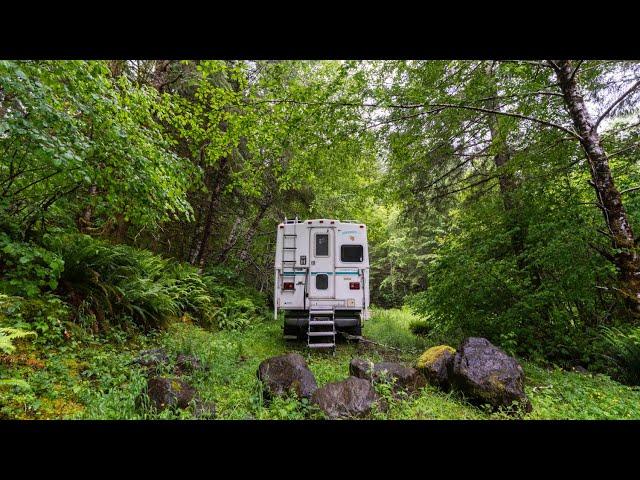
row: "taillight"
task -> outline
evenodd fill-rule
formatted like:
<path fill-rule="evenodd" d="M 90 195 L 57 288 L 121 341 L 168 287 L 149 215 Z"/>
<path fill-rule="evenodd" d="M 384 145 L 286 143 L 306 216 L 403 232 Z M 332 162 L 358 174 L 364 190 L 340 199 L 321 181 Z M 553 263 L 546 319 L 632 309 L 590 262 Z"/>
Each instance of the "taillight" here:
<path fill-rule="evenodd" d="M 283 290 L 294 290 L 294 282 L 284 282 L 283 285 Z"/>
<path fill-rule="evenodd" d="M 358 282 L 350 282 L 349 285 L 350 289 L 353 290 L 359 290 L 360 288 L 360 283 Z"/>

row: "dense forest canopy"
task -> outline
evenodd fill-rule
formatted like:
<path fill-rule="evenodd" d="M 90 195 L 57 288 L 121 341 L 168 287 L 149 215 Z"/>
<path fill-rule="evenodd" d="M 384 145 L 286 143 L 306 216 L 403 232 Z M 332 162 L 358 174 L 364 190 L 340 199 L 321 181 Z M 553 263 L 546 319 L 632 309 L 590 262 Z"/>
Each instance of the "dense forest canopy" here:
<path fill-rule="evenodd" d="M 285 217 L 357 219 L 369 225 L 372 267 L 372 302 L 385 307 L 408 305 L 421 316 L 425 333 L 455 338 L 478 334 L 523 355 L 594 361 L 592 343 L 603 327 L 633 328 L 640 311 L 640 259 L 637 248 L 640 213 L 640 168 L 638 161 L 640 63 L 618 61 L 228 61 L 0 61 L 0 269 L 2 293 L 27 298 L 53 293 L 87 309 L 99 325 L 104 314 L 70 286 L 80 284 L 71 259 L 94 239 L 101 245 L 122 245 L 152 252 L 196 274 L 227 271 L 261 292 L 271 292 L 276 225 Z"/>

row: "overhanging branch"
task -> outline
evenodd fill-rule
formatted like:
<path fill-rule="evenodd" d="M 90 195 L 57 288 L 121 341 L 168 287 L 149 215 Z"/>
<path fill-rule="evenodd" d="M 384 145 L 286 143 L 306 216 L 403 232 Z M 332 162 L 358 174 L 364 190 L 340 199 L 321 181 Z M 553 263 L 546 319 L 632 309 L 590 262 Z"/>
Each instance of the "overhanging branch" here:
<path fill-rule="evenodd" d="M 602 113 L 595 123 L 592 128 L 595 131 L 604 118 L 620 103 L 637 88 L 640 84 L 640 80 L 639 80 L 627 90 Z"/>

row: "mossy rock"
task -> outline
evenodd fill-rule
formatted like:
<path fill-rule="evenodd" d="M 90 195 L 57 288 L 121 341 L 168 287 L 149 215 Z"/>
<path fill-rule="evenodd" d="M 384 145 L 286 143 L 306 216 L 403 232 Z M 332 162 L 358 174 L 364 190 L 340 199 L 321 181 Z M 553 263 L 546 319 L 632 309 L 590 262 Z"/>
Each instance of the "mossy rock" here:
<path fill-rule="evenodd" d="M 447 345 L 439 345 L 428 349 L 420 356 L 416 364 L 416 368 L 421 371 L 430 383 L 446 390 L 450 389 L 450 377 L 454 356 L 457 350 Z"/>
<path fill-rule="evenodd" d="M 439 345 L 430 348 L 423 353 L 419 358 L 417 362 L 416 367 L 420 369 L 424 368 L 429 365 L 431 365 L 441 357 L 445 352 L 449 352 L 451 355 L 455 355 L 456 351 L 454 348 L 447 345 Z"/>
<path fill-rule="evenodd" d="M 508 355 L 485 338 L 477 337 L 470 337 L 462 341 L 455 356 L 451 376 L 452 385 L 479 404 L 489 404 L 496 408 L 505 408 L 515 413 L 519 410 L 512 408 L 514 404 L 519 405 L 521 410 L 528 412 L 532 411 L 532 406 L 524 391 L 525 374 L 522 368 L 515 358 Z"/>

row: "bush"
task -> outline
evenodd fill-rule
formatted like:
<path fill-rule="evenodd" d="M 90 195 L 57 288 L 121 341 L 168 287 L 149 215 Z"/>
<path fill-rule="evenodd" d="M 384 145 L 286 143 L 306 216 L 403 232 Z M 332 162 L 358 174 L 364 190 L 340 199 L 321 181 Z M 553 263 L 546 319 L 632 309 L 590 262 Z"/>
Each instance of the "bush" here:
<path fill-rule="evenodd" d="M 15 328 L 33 331 L 37 334 L 36 343 L 61 343 L 64 339 L 66 328 L 71 318 L 71 309 L 58 297 L 48 294 L 32 299 L 14 296 L 0 295 L 0 319 L 3 323 Z"/>
<path fill-rule="evenodd" d="M 0 233 L 0 292 L 10 295 L 15 295 L 27 297 L 34 297 L 40 295 L 46 289 L 54 290 L 57 286 L 59 277 L 64 267 L 64 261 L 58 255 L 35 244 L 15 241 L 5 233 Z"/>
<path fill-rule="evenodd" d="M 244 284 L 236 273 L 219 267 L 207 270 L 203 278 L 212 297 L 215 308 L 213 319 L 217 328 L 233 330 L 245 328 L 262 317 L 268 315 L 266 308 L 266 300 L 262 294 Z"/>

